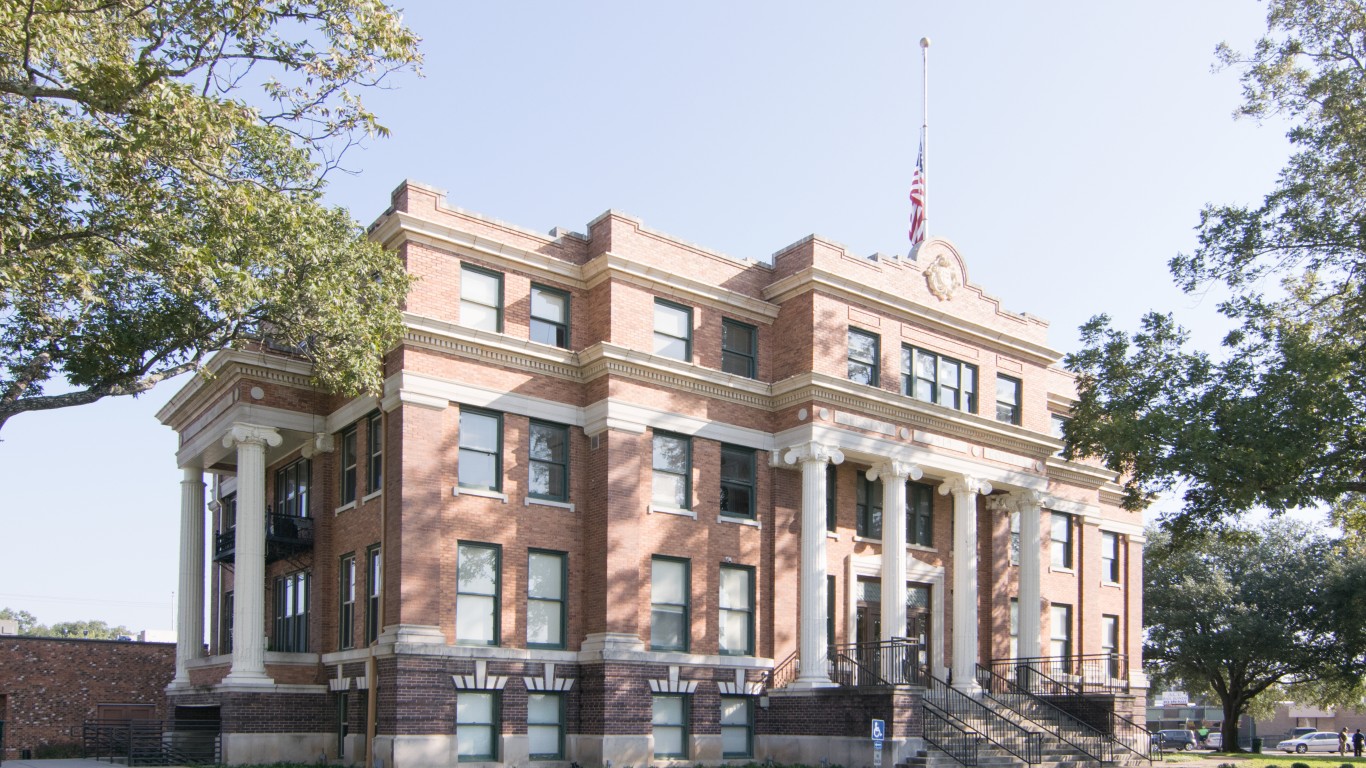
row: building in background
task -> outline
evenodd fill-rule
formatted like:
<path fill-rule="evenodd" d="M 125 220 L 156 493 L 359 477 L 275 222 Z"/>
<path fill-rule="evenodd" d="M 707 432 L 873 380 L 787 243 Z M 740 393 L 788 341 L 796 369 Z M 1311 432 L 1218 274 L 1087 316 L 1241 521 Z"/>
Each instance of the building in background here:
<path fill-rule="evenodd" d="M 869 720 L 884 719 L 893 764 L 959 729 L 935 704 L 1019 684 L 1039 694 L 1085 694 L 1130 727 L 1141 726 L 1146 685 L 1140 672 L 1142 522 L 1102 468 L 1060 459 L 1059 430 L 1075 393 L 1039 318 L 1006 310 L 974 283 L 952 243 L 930 238 L 909 259 L 859 256 L 815 235 L 783 248 L 767 263 L 710 252 L 609 210 L 580 233 L 537 233 L 448 207 L 439 190 L 404 182 L 370 232 L 416 276 L 403 343 L 387 354 L 382 397 L 341 398 L 313 390 L 306 361 L 272 345 L 220 354 L 158 414 L 179 436 L 183 483 L 180 653 L 169 697 L 177 717 L 208 713 L 222 723 L 224 760 L 234 764 L 329 759 L 402 768 L 464 762 L 624 764 L 750 761 L 870 763 Z M 207 572 L 213 601 L 199 605 Z"/>

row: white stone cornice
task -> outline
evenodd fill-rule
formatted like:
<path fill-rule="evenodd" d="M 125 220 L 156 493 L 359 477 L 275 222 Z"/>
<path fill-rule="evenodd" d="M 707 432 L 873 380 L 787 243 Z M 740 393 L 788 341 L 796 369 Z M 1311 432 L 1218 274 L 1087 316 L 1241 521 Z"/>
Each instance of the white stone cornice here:
<path fill-rule="evenodd" d="M 961 475 L 947 479 L 939 486 L 938 491 L 941 495 L 975 494 L 986 495 L 992 493 L 992 484 L 988 481 L 967 475 Z"/>
<path fill-rule="evenodd" d="M 796 465 L 810 462 L 840 464 L 844 461 L 844 455 L 839 448 L 821 444 L 813 441 L 804 443 L 791 447 L 785 451 L 784 456 L 785 463 Z"/>
<path fill-rule="evenodd" d="M 923 471 L 920 466 L 911 462 L 893 459 L 889 459 L 871 467 L 866 471 L 866 475 L 869 480 L 874 482 L 881 478 L 897 481 L 903 481 L 907 479 L 917 481 L 923 477 Z"/>
<path fill-rule="evenodd" d="M 1008 512 L 1020 512 L 1037 511 L 1049 503 L 1051 497 L 1035 489 L 1019 489 L 1006 494 L 990 496 L 987 501 L 988 508 L 995 511 Z"/>
<path fill-rule="evenodd" d="M 465 232 L 455 227 L 437 222 L 405 212 L 394 211 L 372 225 L 370 237 L 388 248 L 393 248 L 405 242 L 414 241 L 433 246 L 449 251 L 458 259 L 462 251 L 496 264 L 513 264 L 520 271 L 576 289 L 584 288 L 580 266 L 564 259 L 547 256 L 502 242 L 492 240 Z M 517 229 L 521 234 L 531 234 L 524 230 L 497 222 L 501 226 Z M 544 238 L 544 234 L 536 233 L 535 237 Z M 546 238 L 546 244 L 554 242 Z"/>
<path fill-rule="evenodd" d="M 768 325 L 776 319 L 780 310 L 777 304 L 723 289 L 716 285 L 693 279 L 685 275 L 650 266 L 611 253 L 607 253 L 588 262 L 583 269 L 585 287 L 591 288 L 608 279 L 623 282 L 682 299 L 690 303 L 707 305 L 724 313 Z M 737 269 L 742 269 L 747 265 L 736 263 Z"/>
<path fill-rule="evenodd" d="M 222 439 L 223 448 L 232 448 L 240 444 L 255 444 L 272 447 L 279 446 L 282 442 L 282 437 L 276 429 L 270 427 L 238 422 L 231 425 Z"/>
<path fill-rule="evenodd" d="M 313 370 L 312 365 L 305 361 L 262 351 L 224 350 L 214 354 L 199 372 L 157 412 L 156 417 L 162 423 L 182 433 L 193 430 L 187 428 L 192 420 L 199 418 L 198 411 L 204 404 L 213 402 L 224 392 L 234 386 L 240 378 L 250 378 L 308 390 L 314 389 L 311 378 Z"/>

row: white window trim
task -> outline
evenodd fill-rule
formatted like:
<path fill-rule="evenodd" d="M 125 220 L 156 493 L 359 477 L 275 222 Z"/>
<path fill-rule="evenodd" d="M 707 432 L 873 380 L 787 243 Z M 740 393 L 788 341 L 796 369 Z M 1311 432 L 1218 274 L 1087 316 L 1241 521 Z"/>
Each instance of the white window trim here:
<path fill-rule="evenodd" d="M 356 508 L 358 504 L 357 500 L 353 500 L 334 509 L 334 516 L 346 511 Z"/>
<path fill-rule="evenodd" d="M 524 500 L 524 506 L 537 505 L 565 509 L 571 512 L 575 511 L 575 505 L 572 503 L 527 496 Z"/>
<path fill-rule="evenodd" d="M 458 485 L 453 487 L 453 496 L 458 496 L 465 495 L 490 498 L 498 499 L 506 504 L 508 498 L 506 493 L 488 490 L 472 488 L 465 488 Z"/>
<path fill-rule="evenodd" d="M 757 528 L 762 528 L 761 524 L 757 519 L 734 517 L 721 514 L 717 518 L 718 522 L 730 523 L 749 526 Z"/>
<path fill-rule="evenodd" d="M 695 510 L 681 508 L 654 504 L 647 505 L 647 513 L 652 514 L 658 513 L 682 516 L 696 519 L 697 515 Z"/>
<path fill-rule="evenodd" d="M 383 488 L 372 492 L 362 497 L 361 497 L 360 501 L 363 503 L 368 502 L 383 495 Z"/>

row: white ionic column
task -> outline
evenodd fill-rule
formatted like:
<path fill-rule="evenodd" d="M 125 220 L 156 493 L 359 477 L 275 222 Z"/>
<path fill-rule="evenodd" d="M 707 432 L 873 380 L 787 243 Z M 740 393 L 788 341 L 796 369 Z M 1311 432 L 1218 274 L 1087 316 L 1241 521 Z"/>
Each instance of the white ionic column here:
<path fill-rule="evenodd" d="M 177 603 L 177 631 L 176 670 L 171 687 L 184 687 L 190 684 L 187 663 L 199 657 L 202 651 L 204 628 L 204 603 L 205 489 L 202 470 L 197 467 L 184 467 L 181 485 L 181 502 L 179 572 Z"/>
<path fill-rule="evenodd" d="M 902 461 L 888 460 L 866 471 L 869 481 L 883 480 L 882 518 L 881 619 L 880 639 L 885 642 L 905 635 L 906 623 L 906 480 L 918 480 L 923 476 L 920 467 Z"/>
<path fill-rule="evenodd" d="M 1034 658 L 1041 655 L 1041 550 L 1041 522 L 1043 495 L 1037 491 L 1025 490 L 1012 494 L 1016 501 L 1016 509 L 1020 517 L 1020 561 L 1018 611 L 1018 656 L 1024 658 Z"/>
<path fill-rule="evenodd" d="M 270 685 L 274 682 L 266 673 L 264 662 L 265 646 L 264 613 L 265 563 L 265 448 L 281 444 L 283 438 L 272 428 L 235 422 L 223 439 L 223 446 L 237 450 L 237 517 L 234 559 L 234 617 L 232 663 L 231 670 L 223 681 L 229 684 L 252 685 Z"/>
<path fill-rule="evenodd" d="M 799 676 L 791 687 L 802 688 L 833 687 L 828 674 L 828 651 L 826 634 L 826 463 L 842 463 L 844 457 L 840 449 L 811 442 L 789 449 L 784 456 L 787 464 L 800 464 L 802 476 L 801 543 L 800 576 Z"/>
<path fill-rule="evenodd" d="M 954 502 L 953 535 L 952 658 L 950 669 L 953 686 L 965 692 L 976 694 L 980 689 L 976 682 L 976 669 L 978 650 L 977 498 L 979 494 L 989 494 L 992 489 L 988 482 L 965 475 L 948 480 L 939 487 L 940 495 L 952 494 Z"/>

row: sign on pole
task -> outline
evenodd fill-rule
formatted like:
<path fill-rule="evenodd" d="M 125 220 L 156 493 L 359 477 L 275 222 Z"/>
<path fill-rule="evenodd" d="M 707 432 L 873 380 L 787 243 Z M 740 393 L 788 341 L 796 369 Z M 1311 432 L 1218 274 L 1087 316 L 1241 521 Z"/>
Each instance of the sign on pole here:
<path fill-rule="evenodd" d="M 871 719 L 871 737 L 874 742 L 880 744 L 885 738 L 885 721 L 880 719 Z"/>

